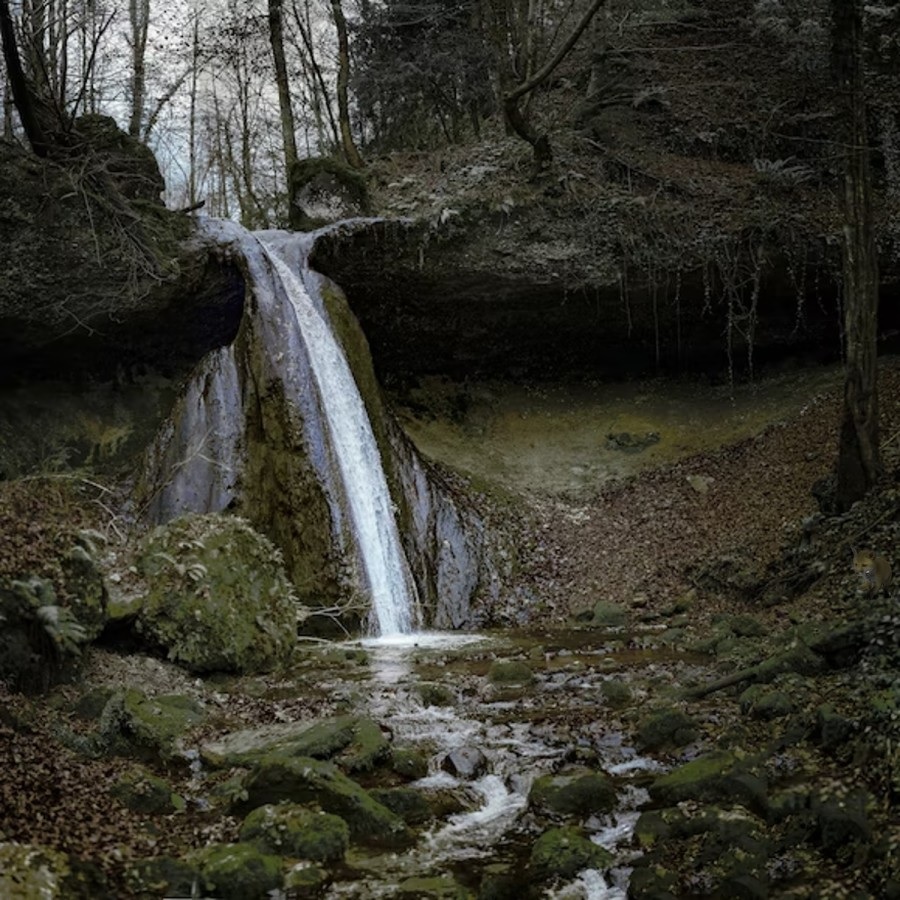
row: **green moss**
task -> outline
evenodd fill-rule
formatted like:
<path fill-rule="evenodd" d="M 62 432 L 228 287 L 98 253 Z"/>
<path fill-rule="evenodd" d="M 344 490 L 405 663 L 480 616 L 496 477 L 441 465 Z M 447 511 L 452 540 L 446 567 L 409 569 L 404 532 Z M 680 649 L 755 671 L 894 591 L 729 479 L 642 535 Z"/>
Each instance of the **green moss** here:
<path fill-rule="evenodd" d="M 0 843 L 0 895 L 6 900 L 32 900 L 39 897 L 48 900 L 64 900 L 71 895 L 66 892 L 66 883 L 71 874 L 69 858 L 65 853 L 33 845 L 10 843 Z"/>
<path fill-rule="evenodd" d="M 252 672 L 269 670 L 288 659 L 295 645 L 298 606 L 282 566 L 282 557 L 272 544 L 242 519 L 225 515 L 191 515 L 180 517 L 152 532 L 139 562 L 148 584 L 148 593 L 137 620 L 137 631 L 168 650 L 169 657 L 195 672 L 222 671 Z"/>
<path fill-rule="evenodd" d="M 610 865 L 613 858 L 607 850 L 593 843 L 582 834 L 580 830 L 572 828 L 553 828 L 541 835 L 533 846 L 529 862 L 537 877 L 543 880 L 554 878 L 571 878 L 581 870 L 587 868 L 601 869 Z"/>
<path fill-rule="evenodd" d="M 413 825 L 420 824 L 430 819 L 432 815 L 430 806 L 421 792 L 409 787 L 398 787 L 394 788 L 376 789 L 371 790 L 371 794 L 374 799 L 399 816 L 408 824 Z"/>
<path fill-rule="evenodd" d="M 618 709 L 626 706 L 630 704 L 632 700 L 632 693 L 630 687 L 625 683 L 621 681 L 613 679 L 606 679 L 600 684 L 599 689 L 602 696 L 607 703 L 613 708 Z"/>
<path fill-rule="evenodd" d="M 496 660 L 491 664 L 488 674 L 489 681 L 497 685 L 528 685 L 534 681 L 534 674 L 530 667 L 524 662 L 513 660 L 509 661 L 503 660 Z"/>
<path fill-rule="evenodd" d="M 614 808 L 616 800 L 616 789 L 607 775 L 597 772 L 586 772 L 578 774 L 562 774 L 542 776 L 534 780 L 529 796 L 529 805 L 559 815 L 586 817 L 590 815 L 608 813 Z"/>
<path fill-rule="evenodd" d="M 349 845 L 349 829 L 345 821 L 338 816 L 290 803 L 274 805 L 267 804 L 252 811 L 245 819 L 240 830 L 240 838 L 242 842 L 255 844 L 265 851 L 275 854 L 320 862 L 330 862 L 342 859 Z"/>
<path fill-rule="evenodd" d="M 389 757 L 390 745 L 377 723 L 370 719 L 356 716 L 344 716 L 319 720 L 313 724 L 278 724 L 232 733 L 217 741 L 205 744 L 202 748 L 203 759 L 209 765 L 217 768 L 244 765 L 255 765 L 268 755 L 277 755 L 288 757 L 312 757 L 318 759 L 336 759 L 344 770 L 350 772 L 370 770 Z"/>
<path fill-rule="evenodd" d="M 400 846 L 408 844 L 411 838 L 402 820 L 376 800 L 358 784 L 347 777 L 333 764 L 308 757 L 287 758 L 274 755 L 263 759 L 244 781 L 246 800 L 238 804 L 238 811 L 254 808 L 261 805 L 289 801 L 301 804 L 316 803 L 324 810 L 339 816 L 345 820 L 355 841 L 384 846 Z"/>
<path fill-rule="evenodd" d="M 199 867 L 206 890 L 225 900 L 257 900 L 282 887 L 281 859 L 277 856 L 262 853 L 257 847 L 246 844 L 219 844 L 209 846 L 189 855 L 188 860 Z"/>
<path fill-rule="evenodd" d="M 161 814 L 183 811 L 185 807 L 185 800 L 173 791 L 170 785 L 163 779 L 143 770 L 135 770 L 124 775 L 112 788 L 112 793 L 128 808 L 138 812 Z"/>
<path fill-rule="evenodd" d="M 698 734 L 698 729 L 695 721 L 678 709 L 662 709 L 655 711 L 640 721 L 636 735 L 637 746 L 643 750 L 655 750 L 665 747 L 681 747 L 695 740 Z"/>

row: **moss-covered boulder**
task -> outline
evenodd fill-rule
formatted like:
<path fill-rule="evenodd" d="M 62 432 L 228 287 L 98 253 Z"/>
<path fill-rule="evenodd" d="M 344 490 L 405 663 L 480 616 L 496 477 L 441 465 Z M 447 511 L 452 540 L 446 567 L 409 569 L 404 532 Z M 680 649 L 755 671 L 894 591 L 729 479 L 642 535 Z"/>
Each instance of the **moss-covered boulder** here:
<path fill-rule="evenodd" d="M 544 813 L 560 816 L 573 816 L 586 817 L 591 815 L 609 813 L 616 805 L 616 790 L 610 778 L 605 773 L 585 770 L 574 770 L 566 773 L 543 775 L 534 780 L 530 791 L 528 801 L 530 806 Z"/>
<path fill-rule="evenodd" d="M 245 819 L 240 830 L 240 840 L 245 843 L 255 844 L 266 852 L 319 862 L 341 861 L 349 845 L 349 828 L 346 822 L 338 816 L 292 803 L 273 804 L 266 804 L 252 811 Z"/>
<path fill-rule="evenodd" d="M 611 707 L 615 709 L 619 709 L 627 706 L 632 702 L 632 691 L 628 684 L 618 679 L 608 678 L 601 682 L 599 687 L 600 693 L 606 703 Z"/>
<path fill-rule="evenodd" d="M 542 834 L 532 847 L 530 858 L 530 866 L 536 877 L 542 880 L 548 880 L 554 878 L 571 878 L 581 870 L 586 868 L 601 869 L 610 865 L 613 858 L 609 851 L 590 841 L 578 828 L 554 828 Z"/>
<path fill-rule="evenodd" d="M 99 720 L 99 732 L 95 737 L 96 749 L 143 757 L 166 759 L 181 755 L 182 745 L 181 739 L 188 730 L 202 723 L 206 714 L 202 707 L 192 698 L 181 695 L 161 695 L 151 697 L 136 689 L 131 688 L 116 692 L 107 702 Z"/>
<path fill-rule="evenodd" d="M 527 663 L 515 660 L 495 660 L 491 665 L 487 676 L 493 685 L 500 686 L 522 686 L 531 684 L 534 680 L 534 673 Z"/>
<path fill-rule="evenodd" d="M 377 801 L 400 817 L 409 825 L 417 825 L 428 821 L 432 816 L 432 809 L 427 799 L 421 792 L 409 787 L 397 787 L 393 788 L 376 788 L 371 790 L 372 797 Z"/>
<path fill-rule="evenodd" d="M 679 748 L 695 740 L 698 735 L 698 728 L 696 722 L 681 710 L 673 709 L 660 709 L 652 712 L 640 721 L 636 734 L 636 744 L 642 751 L 658 750 L 664 748 Z"/>
<path fill-rule="evenodd" d="M 275 754 L 285 757 L 312 757 L 318 759 L 333 759 L 345 772 L 369 771 L 379 763 L 388 761 L 390 754 L 390 744 L 377 722 L 367 718 L 354 715 L 322 719 L 312 723 L 280 723 L 231 733 L 215 741 L 208 742 L 201 747 L 202 758 L 209 765 L 215 768 L 253 765 L 264 757 Z"/>
<path fill-rule="evenodd" d="M 192 897 L 201 881 L 200 869 L 198 863 L 169 856 L 161 856 L 135 860 L 127 865 L 125 872 L 126 883 L 132 895 L 141 898 L 176 897 Z"/>
<path fill-rule="evenodd" d="M 392 746 L 390 753 L 390 769 L 404 780 L 413 781 L 425 777 L 428 773 L 428 760 L 426 756 L 417 750 L 409 747 L 398 747 Z"/>
<path fill-rule="evenodd" d="M 653 781 L 649 787 L 652 800 L 661 806 L 674 806 L 683 801 L 690 800 L 705 802 L 739 803 L 754 811 L 764 814 L 768 812 L 767 785 L 765 778 L 752 772 L 747 762 L 731 751 L 714 751 L 682 765 Z"/>
<path fill-rule="evenodd" d="M 286 895 L 294 900 L 310 900 L 321 897 L 330 880 L 330 875 L 327 870 L 313 863 L 304 860 L 293 865 L 284 874 L 284 888 Z"/>
<path fill-rule="evenodd" d="M 324 810 L 340 817 L 347 822 L 353 840 L 362 843 L 384 846 L 403 846 L 411 843 L 411 837 L 402 819 L 374 799 L 365 789 L 342 773 L 334 764 L 309 757 L 286 757 L 275 754 L 263 759 L 244 780 L 242 792 L 245 798 L 236 805 L 237 812 L 246 812 L 262 805 L 288 801 L 300 804 L 315 803 Z"/>
<path fill-rule="evenodd" d="M 312 157 L 295 162 L 289 174 L 290 211 L 289 216 L 291 228 L 297 230 L 311 230 L 328 223 L 366 214 L 369 208 L 368 190 L 365 175 L 339 160 L 327 157 Z"/>
<path fill-rule="evenodd" d="M 170 785 L 163 779 L 143 769 L 136 769 L 126 773 L 113 785 L 112 792 L 125 806 L 134 811 L 155 814 L 165 814 L 183 811 L 186 805 L 183 797 L 173 791 Z"/>
<path fill-rule="evenodd" d="M 188 861 L 199 869 L 203 886 L 207 892 L 225 900 L 259 900 L 280 889 L 283 883 L 282 864 L 279 856 L 263 853 L 254 845 L 238 843 L 234 844 L 213 844 L 188 855 Z"/>
<path fill-rule="evenodd" d="M 196 672 L 224 671 L 255 672 L 270 670 L 289 659 L 295 644 L 299 608 L 282 566 L 281 554 L 268 539 L 256 532 L 245 520 L 233 516 L 188 514 L 152 531 L 140 559 L 140 567 L 149 588 L 136 622 L 137 633 L 166 650 L 169 658 Z"/>

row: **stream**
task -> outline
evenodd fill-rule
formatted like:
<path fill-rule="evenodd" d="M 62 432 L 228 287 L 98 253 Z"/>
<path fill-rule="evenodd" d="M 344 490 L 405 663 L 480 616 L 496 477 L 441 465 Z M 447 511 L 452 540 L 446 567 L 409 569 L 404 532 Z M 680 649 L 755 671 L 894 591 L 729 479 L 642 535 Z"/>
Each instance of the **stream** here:
<path fill-rule="evenodd" d="M 615 863 L 608 871 L 583 870 L 567 883 L 544 891 L 541 896 L 572 899 L 621 900 L 627 896 L 629 841 L 641 805 L 648 799 L 643 784 L 663 765 L 638 753 L 623 738 L 615 710 L 601 699 L 603 681 L 632 682 L 630 689 L 640 694 L 647 679 L 669 681 L 680 667 L 692 665 L 687 655 L 631 649 L 624 633 L 588 631 L 507 632 L 472 635 L 429 633 L 362 640 L 344 645 L 350 663 L 334 665 L 334 648 L 311 649 L 298 675 L 306 690 L 330 697 L 341 711 L 368 716 L 390 731 L 393 745 L 416 749 L 429 758 L 428 774 L 406 786 L 421 792 L 435 809 L 443 797 L 464 808 L 429 822 L 412 849 L 398 854 L 352 849 L 326 897 L 455 897 L 460 886 L 476 895 L 492 877 L 506 883 L 524 870 L 533 841 L 556 821 L 528 803 L 533 779 L 575 763 L 613 777 L 619 801 L 611 815 L 593 815 L 580 822 L 591 840 L 614 853 Z M 469 775 L 446 771 L 445 761 L 454 751 L 484 757 L 484 769 Z M 534 680 L 509 681 L 497 676 L 504 663 L 515 663 Z"/>

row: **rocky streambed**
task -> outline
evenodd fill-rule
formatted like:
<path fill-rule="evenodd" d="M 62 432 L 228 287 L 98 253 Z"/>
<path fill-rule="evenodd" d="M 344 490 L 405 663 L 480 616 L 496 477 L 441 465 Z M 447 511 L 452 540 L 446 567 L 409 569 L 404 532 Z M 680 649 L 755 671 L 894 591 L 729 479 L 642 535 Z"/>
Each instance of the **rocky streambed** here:
<path fill-rule="evenodd" d="M 887 477 L 879 490 L 842 516 L 821 511 L 812 492 L 825 499 L 838 390 L 814 377 L 806 395 L 788 378 L 775 421 L 723 439 L 722 446 L 688 449 L 613 484 L 588 487 L 604 456 L 633 460 L 672 449 L 666 422 L 579 417 L 562 405 L 585 449 L 553 455 L 555 472 L 568 471 L 573 483 L 540 492 L 506 438 L 456 468 L 517 546 L 516 572 L 485 628 L 474 635 L 417 635 L 401 644 L 307 640 L 275 649 L 269 674 L 223 675 L 198 664 L 219 645 L 173 646 L 195 672 L 150 655 L 132 632 L 107 628 L 85 648 L 82 671 L 39 697 L 0 689 L 0 897 L 224 897 L 591 898 L 900 897 L 900 627 L 895 590 L 867 595 L 850 568 L 851 548 L 864 542 L 894 560 L 900 495 L 896 486 L 897 373 L 887 365 L 881 383 Z M 130 570 L 101 564 L 120 549 L 98 550 L 97 516 L 83 513 L 99 488 L 73 475 L 18 483 L 3 494 L 8 554 L 18 565 L 40 552 L 63 559 L 60 584 L 81 598 L 88 582 L 127 593 Z M 516 433 L 560 434 L 553 401 L 500 418 L 492 398 L 471 394 L 449 431 L 426 416 L 409 430 L 434 449 Z M 85 535 L 74 547 L 53 541 L 49 510 Z M 201 570 L 166 551 L 161 558 L 187 585 Z M 49 639 L 86 641 L 61 620 L 43 624 Z M 38 612 L 48 604 L 37 580 L 21 587 Z M 112 501 L 105 490 L 93 513 Z M 75 479 L 82 494 L 64 490 Z"/>

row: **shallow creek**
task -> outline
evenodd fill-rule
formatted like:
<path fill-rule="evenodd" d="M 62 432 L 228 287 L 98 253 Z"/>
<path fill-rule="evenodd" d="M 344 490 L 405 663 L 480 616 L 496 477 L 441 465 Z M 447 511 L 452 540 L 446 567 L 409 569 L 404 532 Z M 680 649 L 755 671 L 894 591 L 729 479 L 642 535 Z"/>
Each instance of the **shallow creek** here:
<path fill-rule="evenodd" d="M 347 664 L 334 666 L 334 647 L 322 650 L 331 663 L 317 664 L 318 651 L 311 649 L 302 674 L 305 689 L 328 695 L 340 708 L 371 717 L 391 733 L 394 745 L 417 749 L 429 758 L 429 774 L 408 786 L 430 795 L 462 797 L 465 809 L 432 821 L 411 850 L 395 853 L 352 850 L 326 896 L 330 897 L 455 896 L 459 884 L 476 894 L 487 873 L 522 872 L 532 844 L 542 831 L 555 824 L 529 807 L 528 796 L 533 779 L 570 763 L 581 763 L 615 777 L 619 807 L 611 814 L 581 822 L 592 841 L 614 852 L 616 863 L 606 872 L 587 870 L 565 885 L 548 888 L 542 897 L 611 900 L 626 897 L 630 838 L 640 805 L 648 799 L 643 783 L 662 768 L 661 762 L 641 756 L 624 741 L 615 710 L 604 704 L 600 684 L 609 678 L 628 684 L 633 699 L 642 696 L 648 684 L 670 684 L 692 660 L 682 654 L 634 649 L 624 634 L 581 631 L 465 635 L 421 634 L 387 641 L 367 640 L 346 645 Z M 441 768 L 448 753 L 461 748 L 478 748 L 488 760 L 485 771 L 467 780 Z M 496 660 L 523 662 L 534 675 L 528 684 L 500 683 L 488 674 Z"/>

